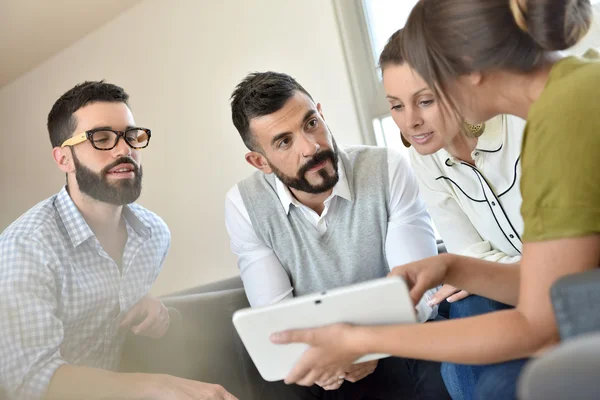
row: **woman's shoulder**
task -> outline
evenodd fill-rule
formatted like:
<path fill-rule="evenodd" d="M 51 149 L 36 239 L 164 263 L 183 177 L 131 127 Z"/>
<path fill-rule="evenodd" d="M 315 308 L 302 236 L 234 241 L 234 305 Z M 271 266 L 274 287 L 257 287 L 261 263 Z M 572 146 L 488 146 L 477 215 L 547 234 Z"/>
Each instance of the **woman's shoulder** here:
<path fill-rule="evenodd" d="M 540 120 L 551 121 L 552 124 L 568 124 L 575 119 L 581 119 L 581 115 L 586 115 L 587 121 L 600 121 L 600 115 L 597 111 L 597 104 L 598 82 L 600 82 L 600 59 L 588 57 L 576 57 L 572 56 L 558 61 L 553 67 L 543 92 L 530 109 L 529 118 L 530 123 Z"/>

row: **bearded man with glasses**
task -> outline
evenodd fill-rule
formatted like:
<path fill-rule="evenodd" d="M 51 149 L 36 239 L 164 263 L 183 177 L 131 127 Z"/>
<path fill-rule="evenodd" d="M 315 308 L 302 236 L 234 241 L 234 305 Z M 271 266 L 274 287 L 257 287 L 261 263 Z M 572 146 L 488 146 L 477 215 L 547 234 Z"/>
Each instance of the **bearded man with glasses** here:
<path fill-rule="evenodd" d="M 151 130 L 137 126 L 128 105 L 128 95 L 121 87 L 101 81 L 81 83 L 62 95 L 53 106 L 48 117 L 48 128 L 53 149 L 52 154 L 57 167 L 66 174 L 66 185 L 60 192 L 30 209 L 0 235 L 0 390 L 8 399 L 214 399 L 219 400 L 236 399 L 219 386 L 164 375 L 116 373 L 126 334 L 130 329 L 135 334 L 156 338 L 162 337 L 169 327 L 169 313 L 161 301 L 147 294 L 159 273 L 170 246 L 170 233 L 162 218 L 135 203 L 141 192 L 142 182 L 141 150 L 149 145 Z"/>

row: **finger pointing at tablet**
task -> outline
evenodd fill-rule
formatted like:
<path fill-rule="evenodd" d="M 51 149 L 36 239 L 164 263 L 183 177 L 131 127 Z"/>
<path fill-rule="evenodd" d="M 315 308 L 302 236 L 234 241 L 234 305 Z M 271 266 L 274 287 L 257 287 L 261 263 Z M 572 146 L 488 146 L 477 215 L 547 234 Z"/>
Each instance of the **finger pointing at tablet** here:
<path fill-rule="evenodd" d="M 410 295 L 412 300 L 415 305 L 419 302 L 427 290 L 443 284 L 448 270 L 447 257 L 439 256 L 435 256 L 414 262 L 392 269 L 388 276 L 400 276 L 405 280 L 410 290 Z"/>

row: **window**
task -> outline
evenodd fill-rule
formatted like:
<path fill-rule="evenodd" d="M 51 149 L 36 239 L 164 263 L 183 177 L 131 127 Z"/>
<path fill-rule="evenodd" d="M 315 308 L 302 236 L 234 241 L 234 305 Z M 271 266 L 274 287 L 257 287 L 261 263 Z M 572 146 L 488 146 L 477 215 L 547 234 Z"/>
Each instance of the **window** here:
<path fill-rule="evenodd" d="M 418 0 L 405 0 L 401 1 L 381 0 L 363 0 L 365 19 L 370 37 L 372 53 L 373 53 L 374 65 L 377 65 L 379 56 L 388 40 L 391 35 L 399 29 L 403 27 L 412 9 Z"/>
<path fill-rule="evenodd" d="M 397 126 L 390 115 L 388 115 L 373 119 L 373 127 L 377 144 L 382 147 L 391 147 L 396 149 L 403 153 L 408 158 L 408 150 L 402 143 L 399 130 Z"/>
<path fill-rule="evenodd" d="M 378 68 L 378 58 L 389 37 L 396 31 L 403 27 L 412 9 L 418 0 L 334 0 L 349 70 L 355 95 L 357 109 L 365 143 L 384 147 L 391 146 L 403 152 L 407 152 L 400 140 L 399 131 L 391 119 L 389 108 L 381 82 L 380 72 Z"/>

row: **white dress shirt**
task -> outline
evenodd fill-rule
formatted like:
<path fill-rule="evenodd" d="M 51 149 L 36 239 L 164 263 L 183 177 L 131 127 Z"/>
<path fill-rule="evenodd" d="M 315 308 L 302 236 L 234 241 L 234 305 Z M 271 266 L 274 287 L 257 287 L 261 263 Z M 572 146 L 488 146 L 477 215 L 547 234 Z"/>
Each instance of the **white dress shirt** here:
<path fill-rule="evenodd" d="M 521 174 L 520 156 L 523 131 L 525 126 L 525 120 L 511 116 L 500 116 L 486 123 L 486 129 L 483 135 L 479 137 L 477 145 L 471 156 L 475 162 L 474 166 L 453 157 L 443 149 L 432 155 L 422 156 L 411 147 L 409 151 L 411 162 L 419 183 L 421 194 L 427 204 L 429 212 L 449 252 L 497 262 L 510 263 L 518 262 L 521 257 L 522 245 L 520 237 L 523 231 L 523 221 L 520 214 L 521 198 L 519 183 Z"/>
<path fill-rule="evenodd" d="M 389 269 L 417 260 L 437 254 L 437 248 L 431 221 L 424 202 L 419 195 L 417 183 L 407 160 L 397 151 L 388 149 L 389 188 L 389 210 L 388 227 L 385 248 Z M 227 193 L 225 205 L 225 223 L 230 236 L 231 249 L 238 258 L 238 265 L 249 301 L 252 306 L 259 306 L 271 304 L 292 296 L 293 288 L 285 270 L 273 250 L 264 244 L 256 234 L 238 188 L 237 184 Z M 350 200 L 352 197 L 343 166 L 338 164 L 339 180 L 324 203 L 324 209 L 321 215 L 298 201 L 281 181 L 276 180 L 278 196 L 287 213 L 293 207 L 299 207 L 305 217 L 322 235 L 327 231 L 328 223 L 336 218 L 336 205 L 339 197 Z M 432 293 L 428 293 L 418 307 L 420 319 L 424 320 L 432 314 L 432 309 L 425 304 Z"/>

